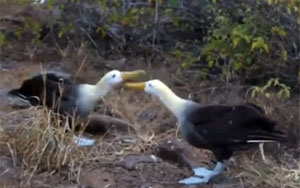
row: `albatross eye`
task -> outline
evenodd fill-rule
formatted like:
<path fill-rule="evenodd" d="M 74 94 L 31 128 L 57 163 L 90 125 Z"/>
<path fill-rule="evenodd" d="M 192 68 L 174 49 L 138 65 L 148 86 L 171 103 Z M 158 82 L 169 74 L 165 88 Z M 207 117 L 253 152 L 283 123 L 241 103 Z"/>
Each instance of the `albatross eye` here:
<path fill-rule="evenodd" d="M 116 74 L 115 74 L 111 77 L 114 78 L 116 77 Z"/>

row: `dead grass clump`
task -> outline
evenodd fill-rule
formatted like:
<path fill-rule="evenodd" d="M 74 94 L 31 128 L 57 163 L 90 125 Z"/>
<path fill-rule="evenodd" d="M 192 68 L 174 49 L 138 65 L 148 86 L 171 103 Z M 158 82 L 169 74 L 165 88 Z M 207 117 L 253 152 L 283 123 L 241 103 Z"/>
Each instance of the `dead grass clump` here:
<path fill-rule="evenodd" d="M 234 171 L 239 172 L 239 174 L 235 176 L 240 178 L 242 184 L 246 187 L 269 187 L 292 188 L 298 188 L 300 185 L 300 166 L 299 161 L 290 154 L 288 152 L 284 152 L 283 156 L 280 159 L 280 161 L 277 161 L 269 157 L 268 157 L 266 161 L 262 161 L 259 157 L 250 159 L 248 156 L 244 155 L 241 157 L 238 163 L 238 168 L 236 165 Z"/>
<path fill-rule="evenodd" d="M 159 100 L 155 97 L 148 95 L 143 92 L 139 92 L 127 90 L 122 90 L 121 94 L 117 92 L 113 92 L 110 96 L 106 97 L 105 100 L 106 104 L 113 109 L 113 115 L 120 117 L 130 122 L 137 133 L 139 138 L 147 145 L 146 147 L 154 148 L 160 141 L 171 135 L 171 137 L 177 136 L 178 128 L 176 124 L 176 119 L 166 107 L 161 104 Z"/>
<path fill-rule="evenodd" d="M 127 90 L 123 90 L 119 92 L 121 93 L 115 92 L 111 93 L 111 95 L 105 98 L 105 103 L 113 109 L 114 115 L 116 115 L 131 122 L 135 127 L 134 127 L 138 132 L 149 131 L 153 131 L 154 128 L 161 125 L 161 122 L 168 117 L 173 116 L 166 107 L 162 105 L 160 101 L 155 97 L 148 95 L 143 92 L 139 92 Z M 176 128 L 175 124 L 173 128 Z"/>
<path fill-rule="evenodd" d="M 11 134 L 10 139 L 6 139 L 6 145 L 11 149 L 9 149 L 12 156 L 21 163 L 22 168 L 24 171 L 23 175 L 29 183 L 32 177 L 39 172 L 46 171 L 50 173 L 61 169 L 62 168 L 78 161 L 84 157 L 84 153 L 73 143 L 74 132 L 70 131 L 66 132 L 68 125 L 55 116 L 53 112 L 46 109 L 31 108 L 30 110 L 33 111 L 32 116 L 23 120 L 21 125 L 17 126 Z"/>

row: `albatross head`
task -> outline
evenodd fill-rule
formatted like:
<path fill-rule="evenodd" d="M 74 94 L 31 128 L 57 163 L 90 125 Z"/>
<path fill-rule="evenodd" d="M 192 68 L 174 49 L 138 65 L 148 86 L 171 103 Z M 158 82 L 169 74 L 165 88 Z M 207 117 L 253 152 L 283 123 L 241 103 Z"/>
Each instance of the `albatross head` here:
<path fill-rule="evenodd" d="M 84 111 L 89 112 L 93 109 L 96 103 L 100 98 L 105 96 L 112 88 L 124 82 L 129 81 L 140 78 L 145 78 L 146 72 L 142 70 L 131 71 L 127 72 L 121 72 L 117 70 L 113 70 L 105 74 L 98 83 L 94 85 L 86 84 L 82 84 L 80 85 L 78 90 L 79 94 L 79 96 L 77 100 L 77 105 L 82 109 L 84 109 Z"/>
<path fill-rule="evenodd" d="M 125 86 L 127 88 L 129 88 L 137 90 L 144 90 L 145 92 L 155 96 L 159 97 L 164 93 L 168 91 L 169 89 L 164 83 L 159 80 L 150 80 L 146 82 L 130 83 L 126 83 Z"/>
<path fill-rule="evenodd" d="M 145 78 L 146 74 L 146 72 L 142 70 L 131 71 L 125 72 L 121 72 L 117 70 L 113 70 L 105 74 L 101 79 L 96 85 L 91 85 L 85 84 L 85 86 L 81 89 L 84 96 L 86 96 L 86 94 L 90 95 L 92 101 L 98 100 L 102 97 L 106 95 L 112 88 L 124 82 L 131 81 L 137 79 Z"/>
<path fill-rule="evenodd" d="M 161 81 L 159 80 L 151 80 L 146 82 L 132 83 L 127 83 L 125 84 L 125 88 L 127 88 L 137 90 L 143 90 L 147 93 L 157 96 L 172 113 L 179 119 L 181 119 L 184 111 L 189 102 L 188 100 L 185 100 L 179 97 L 167 86 Z"/>
<path fill-rule="evenodd" d="M 131 71 L 125 72 L 121 72 L 117 70 L 113 70 L 105 74 L 101 81 L 103 81 L 109 85 L 114 86 L 121 84 L 122 82 L 129 81 L 136 79 L 136 78 L 145 77 L 146 74 L 145 71 L 141 70 Z"/>
<path fill-rule="evenodd" d="M 147 81 L 145 85 L 145 92 L 156 96 L 160 96 L 162 91 L 163 92 L 169 90 L 169 89 L 164 83 L 159 80 L 149 80 L 151 81 Z"/>

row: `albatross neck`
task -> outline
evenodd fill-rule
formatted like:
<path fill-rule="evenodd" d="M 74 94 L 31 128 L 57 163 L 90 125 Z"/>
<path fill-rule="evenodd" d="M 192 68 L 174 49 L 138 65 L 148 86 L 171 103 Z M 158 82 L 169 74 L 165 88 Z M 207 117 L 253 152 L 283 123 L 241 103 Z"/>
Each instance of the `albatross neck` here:
<path fill-rule="evenodd" d="M 79 95 L 76 104 L 77 104 L 81 114 L 83 114 L 83 116 L 88 114 L 94 109 L 96 102 L 106 95 L 108 93 L 112 86 L 105 82 L 105 80 L 100 80 L 97 84 L 93 85 L 88 84 L 84 84 L 80 85 L 79 90 Z"/>
<path fill-rule="evenodd" d="M 184 113 L 187 107 L 191 102 L 191 101 L 183 99 L 176 95 L 171 89 L 166 86 L 158 93 L 158 96 L 161 102 L 175 115 L 178 120 L 181 120 L 183 117 L 184 119 Z"/>
<path fill-rule="evenodd" d="M 109 92 L 112 87 L 109 83 L 106 82 L 104 78 L 103 77 L 100 81 L 99 80 L 95 86 L 94 84 L 95 89 L 95 93 L 97 100 L 100 99 L 100 98 L 105 96 Z"/>

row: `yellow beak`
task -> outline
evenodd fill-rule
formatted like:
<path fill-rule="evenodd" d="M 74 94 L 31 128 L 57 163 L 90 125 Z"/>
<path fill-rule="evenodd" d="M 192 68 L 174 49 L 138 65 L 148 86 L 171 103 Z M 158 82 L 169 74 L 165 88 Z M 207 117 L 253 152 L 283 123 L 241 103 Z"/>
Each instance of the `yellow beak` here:
<path fill-rule="evenodd" d="M 133 81 L 137 79 L 145 79 L 146 77 L 146 72 L 143 70 L 137 70 L 135 71 L 121 72 L 121 77 L 123 81 Z"/>
<path fill-rule="evenodd" d="M 144 90 L 146 85 L 146 82 L 139 82 L 135 83 L 125 83 L 124 86 L 126 88 L 137 90 Z"/>

